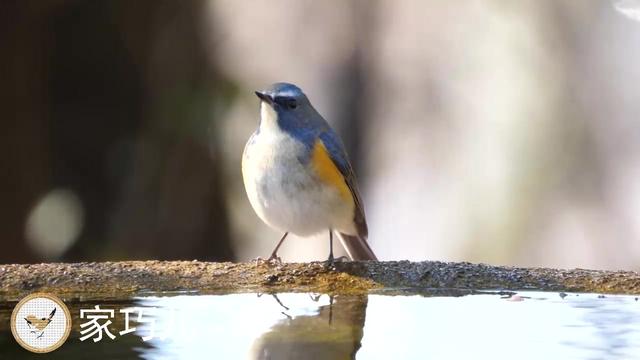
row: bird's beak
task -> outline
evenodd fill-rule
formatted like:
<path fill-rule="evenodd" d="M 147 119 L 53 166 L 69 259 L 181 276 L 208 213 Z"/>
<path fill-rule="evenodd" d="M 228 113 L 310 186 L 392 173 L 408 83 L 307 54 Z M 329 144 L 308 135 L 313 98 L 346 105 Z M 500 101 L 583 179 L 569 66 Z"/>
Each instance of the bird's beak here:
<path fill-rule="evenodd" d="M 273 103 L 273 99 L 271 96 L 264 92 L 259 91 L 255 91 L 256 96 L 262 101 L 266 102 L 267 104 L 272 105 Z"/>

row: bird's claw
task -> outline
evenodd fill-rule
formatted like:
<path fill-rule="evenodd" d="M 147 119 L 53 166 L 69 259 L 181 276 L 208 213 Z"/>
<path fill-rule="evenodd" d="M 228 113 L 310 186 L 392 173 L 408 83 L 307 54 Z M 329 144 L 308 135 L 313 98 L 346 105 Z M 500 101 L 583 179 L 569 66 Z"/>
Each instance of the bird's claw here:
<path fill-rule="evenodd" d="M 349 261 L 349 258 L 345 256 L 341 256 L 337 258 L 335 258 L 332 256 L 330 256 L 327 260 L 323 262 L 326 268 L 332 268 L 334 267 L 336 263 L 343 263 Z"/>
<path fill-rule="evenodd" d="M 282 265 L 283 262 L 279 256 L 275 256 L 271 255 L 268 259 L 264 259 L 260 257 L 255 258 L 251 261 L 256 263 L 256 265 L 264 265 L 262 264 L 271 265 Z"/>

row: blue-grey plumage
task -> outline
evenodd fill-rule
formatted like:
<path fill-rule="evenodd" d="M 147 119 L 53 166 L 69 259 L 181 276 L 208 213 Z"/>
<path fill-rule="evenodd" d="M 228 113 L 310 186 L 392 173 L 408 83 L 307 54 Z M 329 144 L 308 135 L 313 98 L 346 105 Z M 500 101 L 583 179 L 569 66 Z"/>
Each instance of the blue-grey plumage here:
<path fill-rule="evenodd" d="M 258 128 L 248 141 L 243 154 L 242 166 L 244 183 L 251 205 L 262 220 L 272 227 L 285 233 L 272 254 L 272 258 L 277 256 L 277 250 L 288 233 L 305 236 L 329 230 L 331 243 L 333 231 L 336 231 L 348 254 L 353 260 L 377 260 L 375 255 L 366 241 L 368 234 L 364 211 L 355 176 L 340 138 L 311 104 L 306 96 L 297 86 L 286 83 L 275 83 L 268 90 L 256 92 L 261 101 L 260 121 Z M 330 260 L 334 256 L 331 245 Z"/>

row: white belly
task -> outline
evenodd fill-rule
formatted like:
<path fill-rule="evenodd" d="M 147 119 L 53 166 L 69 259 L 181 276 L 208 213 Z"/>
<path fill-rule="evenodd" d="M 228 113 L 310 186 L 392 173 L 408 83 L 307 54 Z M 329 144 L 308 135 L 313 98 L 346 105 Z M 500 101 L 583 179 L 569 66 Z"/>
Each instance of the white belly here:
<path fill-rule="evenodd" d="M 251 204 L 258 216 L 268 225 L 283 232 L 289 231 L 296 235 L 305 236 L 332 229 L 351 234 L 355 233 L 353 222 L 354 207 L 343 200 L 335 188 L 325 185 L 307 165 L 303 165 L 298 158 L 298 154 L 303 154 L 306 150 L 304 145 L 284 132 L 261 132 L 253 136 L 248 142 L 243 155 L 242 165 L 244 184 Z"/>

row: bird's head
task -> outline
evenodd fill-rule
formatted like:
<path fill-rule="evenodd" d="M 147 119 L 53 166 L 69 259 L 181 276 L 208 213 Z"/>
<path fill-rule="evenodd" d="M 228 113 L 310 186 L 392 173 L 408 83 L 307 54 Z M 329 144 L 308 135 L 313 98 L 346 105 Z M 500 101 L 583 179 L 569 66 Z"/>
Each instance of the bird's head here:
<path fill-rule="evenodd" d="M 281 129 L 291 131 L 297 130 L 304 127 L 311 121 L 319 116 L 304 93 L 298 86 L 288 83 L 280 82 L 272 85 L 266 90 L 255 92 L 261 102 L 261 128 L 265 126 L 269 127 L 276 125 Z"/>

